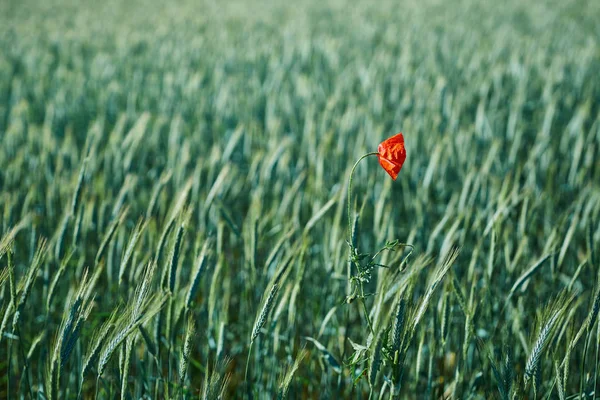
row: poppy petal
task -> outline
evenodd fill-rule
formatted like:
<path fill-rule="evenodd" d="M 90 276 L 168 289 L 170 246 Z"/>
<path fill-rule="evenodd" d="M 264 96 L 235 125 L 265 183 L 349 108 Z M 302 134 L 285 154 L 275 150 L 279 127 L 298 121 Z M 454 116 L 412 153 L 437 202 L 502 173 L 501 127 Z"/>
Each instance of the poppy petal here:
<path fill-rule="evenodd" d="M 382 167 L 390 176 L 393 180 L 396 180 L 401 168 L 402 167 L 392 162 L 381 156 L 378 156 L 379 162 Z"/>
<path fill-rule="evenodd" d="M 395 180 L 402 167 L 406 157 L 406 153 L 404 143 L 404 139 L 402 133 L 398 133 L 398 134 L 380 143 L 378 147 L 378 156 L 380 164 L 388 173 Z"/>

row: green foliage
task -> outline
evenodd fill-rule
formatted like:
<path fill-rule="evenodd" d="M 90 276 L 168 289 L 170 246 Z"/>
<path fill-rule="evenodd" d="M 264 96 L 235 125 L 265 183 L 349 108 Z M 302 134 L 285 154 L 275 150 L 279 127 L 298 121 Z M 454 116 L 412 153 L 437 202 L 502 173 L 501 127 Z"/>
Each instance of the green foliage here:
<path fill-rule="evenodd" d="M 475 1 L 347 2 L 333 0 L 200 2 L 108 1 L 82 4 L 69 0 L 0 2 L 0 398 L 267 398 L 436 398 L 486 399 L 598 397 L 600 386 L 600 78 L 600 1 L 543 1 L 539 3 Z M 371 156 L 363 160 L 348 183 L 355 161 L 399 130 L 405 133 L 407 160 L 394 183 Z"/>

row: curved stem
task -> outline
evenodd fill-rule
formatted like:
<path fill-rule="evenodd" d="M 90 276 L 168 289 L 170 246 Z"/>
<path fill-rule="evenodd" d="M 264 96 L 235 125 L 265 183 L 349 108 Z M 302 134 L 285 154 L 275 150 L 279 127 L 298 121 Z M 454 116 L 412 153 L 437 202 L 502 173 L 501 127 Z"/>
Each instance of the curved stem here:
<path fill-rule="evenodd" d="M 348 228 L 348 242 L 350 247 L 350 251 L 347 270 L 347 277 L 348 281 L 347 296 L 350 296 L 352 290 L 351 287 L 352 265 L 352 257 L 355 251 L 352 239 L 352 228 L 353 220 L 351 216 L 351 199 L 352 185 L 354 172 L 360 162 L 365 158 L 371 156 L 378 155 L 378 152 L 370 152 L 360 157 L 355 163 L 351 170 L 349 179 L 347 197 Z M 370 331 L 373 331 L 366 307 L 363 297 L 361 300 Z M 361 296 L 364 296 L 362 289 L 362 284 L 360 284 Z M 349 319 L 349 310 L 346 315 L 347 323 Z"/>
<path fill-rule="evenodd" d="M 371 152 L 362 156 L 357 160 L 352 169 L 350 175 L 348 187 L 347 200 L 348 224 L 348 236 L 351 247 L 353 247 L 352 242 L 352 229 L 351 206 L 351 192 L 354 172 L 358 164 L 365 158 L 369 156 L 378 155 L 378 152 Z"/>

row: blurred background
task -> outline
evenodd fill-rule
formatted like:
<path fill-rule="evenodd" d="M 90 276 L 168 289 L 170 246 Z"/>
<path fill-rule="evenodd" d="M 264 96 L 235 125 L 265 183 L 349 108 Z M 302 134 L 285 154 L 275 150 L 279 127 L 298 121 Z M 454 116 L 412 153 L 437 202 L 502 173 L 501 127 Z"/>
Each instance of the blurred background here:
<path fill-rule="evenodd" d="M 262 1 L 92 1 L 0 2 L 0 375 L 0 397 L 83 398 L 337 398 L 567 398 L 571 395 L 598 397 L 599 334 L 600 150 L 600 1 L 491 2 L 482 0 L 353 2 L 336 0 Z M 356 159 L 399 131 L 405 135 L 407 159 L 395 183 L 370 157 L 355 170 L 350 217 L 347 212 L 349 174 Z"/>

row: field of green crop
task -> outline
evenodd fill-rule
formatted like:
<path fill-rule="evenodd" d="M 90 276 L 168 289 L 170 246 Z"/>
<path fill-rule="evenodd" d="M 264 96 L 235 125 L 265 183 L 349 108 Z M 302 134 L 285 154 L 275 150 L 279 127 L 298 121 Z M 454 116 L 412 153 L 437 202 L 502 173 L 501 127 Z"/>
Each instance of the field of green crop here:
<path fill-rule="evenodd" d="M 146 1 L 0 0 L 0 398 L 71 399 L 275 399 L 522 399 L 600 399 L 600 2 L 595 0 L 538 1 L 422 0 L 367 2 L 325 0 Z M 358 163 L 349 192 L 350 171 L 357 160 L 399 131 L 405 135 L 407 159 L 394 182 L 371 156 Z"/>

